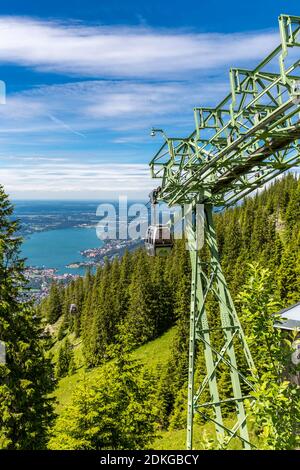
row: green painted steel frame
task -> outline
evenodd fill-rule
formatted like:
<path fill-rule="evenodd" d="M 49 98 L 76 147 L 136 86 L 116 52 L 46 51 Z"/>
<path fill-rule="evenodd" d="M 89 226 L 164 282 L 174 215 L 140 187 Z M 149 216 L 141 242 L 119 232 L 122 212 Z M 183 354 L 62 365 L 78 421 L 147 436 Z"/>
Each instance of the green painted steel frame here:
<path fill-rule="evenodd" d="M 228 444 L 233 437 L 239 437 L 245 449 L 251 448 L 248 432 L 243 400 L 250 397 L 250 392 L 253 388 L 251 382 L 240 372 L 235 350 L 238 341 L 242 348 L 249 371 L 255 369 L 251 354 L 246 341 L 221 267 L 212 215 L 214 206 L 207 203 L 204 207 L 204 224 L 206 239 L 210 253 L 210 262 L 205 264 L 205 270 L 197 249 L 198 244 L 196 239 L 199 232 L 196 226 L 196 217 L 193 218 L 194 222 L 193 232 L 194 237 L 189 233 L 191 265 L 192 269 L 190 329 L 189 352 L 188 395 L 187 432 L 187 449 L 192 449 L 193 439 L 193 420 L 196 412 L 215 423 L 218 441 L 223 441 L 228 436 Z M 218 302 L 220 311 L 220 329 L 223 333 L 224 341 L 223 346 L 219 351 L 213 346 L 211 336 L 212 331 L 206 311 L 205 304 L 208 293 L 212 293 Z M 219 367 L 226 365 L 230 375 L 233 395 L 232 399 L 221 400 L 219 395 L 218 378 L 217 374 Z M 196 346 L 197 341 L 202 341 L 207 373 L 195 392 L 195 368 Z M 235 403 L 237 420 L 232 428 L 225 426 L 222 407 L 230 401 Z M 208 387 L 210 395 L 210 401 L 206 403 L 201 402 L 201 397 Z M 249 392 L 245 397 L 242 393 L 241 382 L 245 384 Z M 202 410 L 207 407 L 213 409 L 213 417 Z M 205 273 L 209 267 L 209 276 Z"/>
<path fill-rule="evenodd" d="M 214 206 L 228 206 L 234 204 L 251 192 L 276 176 L 300 163 L 299 143 L 300 133 L 300 62 L 299 58 L 300 34 L 300 18 L 283 15 L 279 18 L 282 43 L 263 61 L 253 70 L 238 69 L 234 68 L 230 70 L 230 79 L 231 93 L 215 108 L 194 107 L 195 131 L 186 138 L 172 138 L 165 136 L 166 141 L 150 163 L 153 178 L 162 178 L 161 198 L 171 204 L 182 204 L 192 202 L 202 188 L 210 189 Z"/>
<path fill-rule="evenodd" d="M 190 328 L 187 435 L 187 448 L 192 450 L 194 415 L 199 413 L 215 423 L 217 438 L 222 442 L 226 435 L 229 442 L 233 437 L 239 437 L 245 449 L 251 448 L 247 426 L 243 399 L 251 397 L 251 382 L 241 372 L 236 356 L 236 344 L 240 342 L 250 374 L 255 368 L 229 291 L 221 268 L 212 215 L 213 207 L 225 207 L 235 204 L 244 197 L 282 173 L 300 163 L 300 62 L 299 58 L 300 36 L 300 16 L 280 15 L 279 22 L 281 44 L 253 70 L 231 68 L 230 73 L 230 93 L 215 108 L 201 107 L 194 108 L 195 130 L 188 137 L 169 137 L 161 130 L 165 142 L 150 163 L 152 177 L 162 179 L 157 198 L 169 204 L 203 204 L 205 217 L 204 224 L 206 241 L 210 254 L 209 266 L 204 269 L 197 247 L 198 228 L 193 226 L 189 235 L 192 272 Z M 210 325 L 205 306 L 208 294 L 215 296 L 219 304 L 220 328 L 224 337 L 224 346 L 218 351 L 211 340 L 213 329 Z M 228 366 L 232 387 L 232 399 L 221 400 L 218 384 L 218 368 L 222 365 Z M 207 373 L 203 381 L 195 387 L 195 368 L 196 346 L 200 340 L 203 346 Z M 237 420 L 232 429 L 225 425 L 223 409 L 230 402 L 235 404 Z M 203 391 L 209 389 L 210 401 L 202 404 Z M 246 387 L 248 394 L 241 393 Z"/>

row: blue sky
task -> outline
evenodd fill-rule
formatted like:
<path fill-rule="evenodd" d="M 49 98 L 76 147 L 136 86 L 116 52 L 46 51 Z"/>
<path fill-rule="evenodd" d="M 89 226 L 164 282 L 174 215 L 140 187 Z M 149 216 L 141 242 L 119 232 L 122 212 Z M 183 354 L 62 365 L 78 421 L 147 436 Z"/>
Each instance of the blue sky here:
<path fill-rule="evenodd" d="M 6 105 L 0 105 L 0 180 L 12 198 L 43 199 L 79 199 L 114 198 L 119 194 L 126 194 L 130 197 L 145 196 L 156 183 L 150 179 L 147 164 L 160 144 L 159 138 L 151 139 L 149 133 L 152 126 L 162 127 L 171 135 L 185 135 L 193 129 L 193 105 L 215 105 L 229 90 L 228 71 L 231 66 L 253 67 L 280 42 L 277 19 L 280 13 L 300 14 L 299 0 L 270 0 L 246 2 L 230 1 L 147 1 L 85 0 L 65 1 L 2 0 L 0 14 L 0 79 L 5 81 L 7 89 Z"/>

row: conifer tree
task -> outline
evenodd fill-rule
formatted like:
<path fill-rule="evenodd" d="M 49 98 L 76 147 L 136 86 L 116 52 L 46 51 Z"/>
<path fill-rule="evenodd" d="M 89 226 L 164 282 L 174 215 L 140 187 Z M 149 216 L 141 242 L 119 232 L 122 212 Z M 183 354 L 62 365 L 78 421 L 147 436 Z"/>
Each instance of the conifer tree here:
<path fill-rule="evenodd" d="M 286 246 L 286 248 L 282 256 L 282 260 L 278 272 L 278 278 L 279 290 L 280 296 L 284 304 L 291 305 L 299 301 L 300 291 L 299 265 L 300 261 L 300 254 L 299 250 L 295 250 L 295 247 L 290 244 Z"/>
<path fill-rule="evenodd" d="M 137 253 L 138 257 L 134 269 L 132 276 L 132 280 L 129 289 L 129 307 L 127 315 L 125 319 L 125 324 L 128 330 L 132 332 L 136 340 L 136 344 L 142 344 L 156 337 L 157 317 L 159 313 L 154 301 L 154 297 L 155 295 L 149 272 L 147 255 L 141 251 Z"/>
<path fill-rule="evenodd" d="M 52 366 L 50 360 L 46 359 L 44 350 L 45 342 L 42 338 L 40 319 L 35 313 L 31 303 L 27 300 L 26 287 L 24 276 L 24 263 L 20 256 L 20 249 L 21 239 L 17 236 L 18 224 L 13 218 L 13 209 L 2 187 L 0 187 L 0 339 L 6 344 L 6 363 L 0 366 L 0 448 L 9 449 L 40 449 L 45 448 L 47 439 L 48 429 L 54 418 L 52 399 L 48 396 L 53 390 L 54 386 Z"/>
<path fill-rule="evenodd" d="M 113 363 L 102 367 L 97 373 L 94 378 L 86 379 L 79 385 L 73 397 L 72 404 L 66 408 L 57 420 L 54 430 L 54 436 L 50 442 L 50 448 L 60 450 L 65 449 L 86 450 L 143 449 L 150 445 L 155 436 L 155 422 L 157 417 L 153 399 L 154 392 L 150 377 L 141 371 L 141 366 L 130 358 L 126 344 L 131 344 L 131 340 L 125 340 L 124 344 L 119 340 L 112 353 Z"/>
<path fill-rule="evenodd" d="M 120 319 L 123 320 L 127 314 L 129 303 L 129 287 L 131 279 L 131 273 L 132 269 L 131 260 L 131 256 L 127 250 L 125 250 L 124 254 L 121 260 L 120 267 L 120 274 L 118 287 L 117 291 L 119 308 L 120 310 Z"/>
<path fill-rule="evenodd" d="M 52 324 L 56 322 L 62 313 L 62 301 L 60 292 L 59 287 L 55 281 L 51 285 L 50 291 L 48 299 L 47 312 L 47 320 Z"/>
<path fill-rule="evenodd" d="M 106 358 L 106 350 L 110 340 L 109 335 L 108 327 L 110 311 L 108 307 L 109 301 L 110 303 L 109 293 L 111 266 L 110 262 L 106 259 L 105 264 L 103 268 L 98 283 L 96 275 L 96 280 L 93 293 L 91 311 L 92 309 L 92 320 L 90 326 L 90 335 L 86 337 L 85 354 L 87 365 L 94 366 L 101 364 Z"/>
<path fill-rule="evenodd" d="M 59 328 L 57 337 L 58 341 L 60 341 L 64 338 L 67 333 L 68 324 L 66 318 L 67 320 L 67 314 L 64 314 L 63 317 L 62 321 Z"/>
<path fill-rule="evenodd" d="M 75 367 L 74 362 L 74 354 L 73 347 L 68 338 L 69 337 L 67 337 L 62 344 L 59 350 L 57 363 L 56 364 L 56 370 L 55 370 L 57 378 L 61 378 L 67 375 L 71 369 L 73 373 Z"/>

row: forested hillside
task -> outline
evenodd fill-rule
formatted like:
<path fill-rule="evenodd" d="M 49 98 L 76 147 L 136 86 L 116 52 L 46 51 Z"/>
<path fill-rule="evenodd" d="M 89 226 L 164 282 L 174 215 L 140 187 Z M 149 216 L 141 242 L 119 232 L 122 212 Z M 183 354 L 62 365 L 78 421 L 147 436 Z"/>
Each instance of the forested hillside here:
<path fill-rule="evenodd" d="M 115 258 L 113 262 L 106 262 L 103 267 L 99 267 L 95 276 L 88 273 L 85 277 L 74 281 L 66 288 L 53 284 L 48 299 L 41 304 L 40 313 L 52 325 L 62 316 L 63 320 L 57 337 L 60 341 L 69 331 L 83 339 L 86 366 L 95 366 L 104 361 L 107 346 L 113 342 L 121 324 L 123 329 L 132 333 L 135 347 L 155 338 L 175 323 L 182 312 L 189 309 L 190 274 L 189 255 L 183 241 L 177 241 L 172 253 L 168 258 L 148 257 L 143 249 L 139 249 L 132 253 L 126 252 L 122 259 Z M 238 293 L 246 278 L 246 264 L 255 261 L 271 270 L 277 295 L 284 307 L 299 300 L 300 294 L 299 258 L 300 226 L 300 182 L 292 175 L 288 175 L 254 197 L 246 200 L 242 205 L 215 215 L 215 221 L 223 268 L 234 297 Z M 207 256 L 204 248 L 203 257 Z"/>
<path fill-rule="evenodd" d="M 6 345 L 6 363 L 0 365 L 0 448 L 11 449 L 128 449 L 171 446 L 183 446 L 183 431 L 186 424 L 186 406 L 190 281 L 190 260 L 184 242 L 179 240 L 168 258 L 151 258 L 141 249 L 105 263 L 94 275 L 90 273 L 65 287 L 53 283 L 49 297 L 36 307 L 28 300 L 23 262 L 19 256 L 21 240 L 16 235 L 18 224 L 12 220 L 13 210 L 2 188 L 0 195 L 1 249 L 0 267 L 1 287 L 0 338 Z M 277 449 L 292 449 L 299 446 L 299 434 L 293 431 L 300 420 L 300 405 L 299 388 L 282 379 L 290 362 L 291 346 L 273 326 L 279 309 L 299 301 L 300 181 L 290 174 L 239 206 L 214 215 L 223 266 L 257 369 L 255 391 L 256 401 L 248 410 L 252 439 L 260 448 Z M 199 432 L 198 448 L 217 448 L 212 428 L 203 415 L 196 422 Z M 224 368 L 219 372 L 220 396 L 226 398 L 232 395 L 228 371 Z M 204 378 L 205 366 L 200 346 L 197 352 L 197 379 Z M 213 298 L 208 298 L 208 316 L 213 323 L 217 318 L 217 306 Z M 216 328 L 214 343 L 222 346 L 222 338 Z M 54 414 L 54 399 L 59 399 L 58 416 Z M 230 421 L 232 409 L 228 404 L 225 419 Z M 204 262 L 207 255 L 205 246 L 201 254 Z M 241 361 L 241 351 L 237 350 L 237 357 Z M 239 446 L 234 439 L 230 445 Z M 209 429 L 208 438 L 203 432 Z"/>
<path fill-rule="evenodd" d="M 113 351 L 116 345 L 127 354 L 139 346 L 158 337 L 174 325 L 176 331 L 172 345 L 170 358 L 162 370 L 152 371 L 146 389 L 144 376 L 139 379 L 147 403 L 151 402 L 152 418 L 148 421 L 160 429 L 179 429 L 185 425 L 185 412 L 190 291 L 190 273 L 189 254 L 183 241 L 178 241 L 171 255 L 167 258 L 149 258 L 143 249 L 124 255 L 122 259 L 117 258 L 98 269 L 95 275 L 88 273 L 85 278 L 74 281 L 66 288 L 53 284 L 49 297 L 39 307 L 39 314 L 54 326 L 55 333 L 51 340 L 58 352 L 55 358 L 56 375 L 58 379 L 74 372 L 79 367 L 74 358 L 74 341 L 81 342 L 85 368 L 94 368 L 118 357 Z M 269 270 L 268 281 L 268 291 L 276 301 L 277 308 L 285 307 L 300 300 L 299 256 L 300 218 L 300 183 L 295 176 L 289 174 L 252 198 L 248 198 L 242 205 L 215 215 L 215 222 L 224 271 L 234 298 L 238 296 L 249 276 L 248 264 L 254 262 Z M 225 398 L 229 392 L 228 377 L 224 371 L 222 392 Z M 200 376 L 204 371 L 204 363 L 199 350 L 198 367 Z M 80 448 L 80 440 L 70 441 L 70 435 L 66 441 L 66 448 L 73 442 L 74 448 Z M 116 379 L 124 374 L 124 365 L 113 373 Z M 212 300 L 209 307 L 209 315 L 213 317 L 215 306 Z M 56 434 L 61 437 L 60 430 L 64 425 L 58 423 Z M 105 382 L 105 374 L 98 379 L 99 383 Z M 206 258 L 206 247 L 201 255 Z M 238 310 L 242 308 L 238 301 Z"/>

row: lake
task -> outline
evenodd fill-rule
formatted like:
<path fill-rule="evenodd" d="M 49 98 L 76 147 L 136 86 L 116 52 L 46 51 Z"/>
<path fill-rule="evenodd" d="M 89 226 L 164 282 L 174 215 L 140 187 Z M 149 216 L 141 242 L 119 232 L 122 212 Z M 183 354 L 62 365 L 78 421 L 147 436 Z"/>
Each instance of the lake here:
<path fill-rule="evenodd" d="M 96 237 L 96 228 L 66 228 L 33 233 L 30 237 L 25 239 L 22 247 L 21 256 L 27 258 L 26 264 L 30 266 L 53 268 L 57 269 L 58 274 L 70 273 L 75 274 L 84 274 L 85 268 L 72 269 L 65 266 L 75 261 L 88 261 L 88 259 L 80 255 L 80 251 L 90 248 L 99 247 L 104 243 Z"/>

